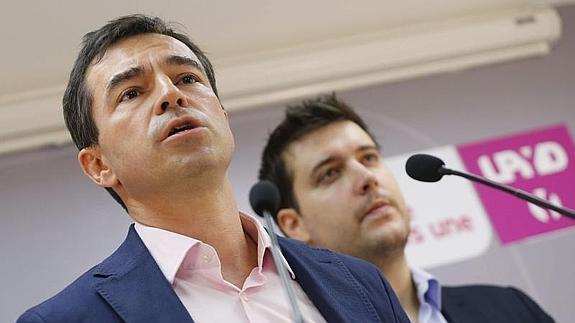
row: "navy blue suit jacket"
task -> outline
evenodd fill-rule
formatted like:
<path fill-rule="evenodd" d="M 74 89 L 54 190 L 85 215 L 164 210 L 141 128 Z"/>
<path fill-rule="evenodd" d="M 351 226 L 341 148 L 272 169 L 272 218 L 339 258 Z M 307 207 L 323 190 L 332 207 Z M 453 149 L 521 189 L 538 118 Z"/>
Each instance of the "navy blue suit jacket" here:
<path fill-rule="evenodd" d="M 54 297 L 28 310 L 17 320 L 20 322 L 192 322 L 192 319 L 132 226 L 125 241 L 111 256 L 84 274 Z M 391 288 L 375 266 L 361 260 L 334 253 L 324 249 L 311 248 L 302 243 L 292 240 L 279 238 L 283 254 L 294 272 L 297 281 L 323 316 L 329 322 L 409 322 Z"/>
<path fill-rule="evenodd" d="M 473 286 L 449 287 L 442 287 L 442 312 L 449 322 L 480 323 L 490 322 L 499 323 L 541 323 L 554 322 L 554 320 L 546 313 L 532 300 L 522 292 L 517 289 L 510 287 L 505 288 L 492 286 L 475 285 Z"/>

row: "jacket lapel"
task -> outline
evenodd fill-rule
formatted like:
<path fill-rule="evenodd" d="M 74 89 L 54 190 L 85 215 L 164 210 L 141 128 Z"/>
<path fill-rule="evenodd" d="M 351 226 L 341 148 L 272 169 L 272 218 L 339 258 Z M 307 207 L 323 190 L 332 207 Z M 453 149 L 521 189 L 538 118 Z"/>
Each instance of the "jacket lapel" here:
<path fill-rule="evenodd" d="M 297 281 L 327 322 L 371 322 L 379 320 L 372 309 L 374 304 L 366 304 L 369 300 L 359 288 L 359 284 L 349 272 L 348 268 L 338 261 L 332 253 L 326 250 L 311 248 L 303 245 L 296 249 L 291 246 L 294 242 L 278 237 L 283 254 L 294 273 Z M 345 308 L 355 308 L 354 314 L 347 312 Z M 346 306 L 341 306 L 344 301 Z M 305 249 L 308 252 L 300 252 Z M 362 308 L 366 310 L 356 310 Z"/>
<path fill-rule="evenodd" d="M 97 267 L 94 276 L 95 282 L 94 287 L 103 298 L 125 322 L 189 322 L 193 321 L 186 309 L 179 299 L 134 229 L 134 225 L 131 225 L 126 239 L 119 249 Z"/>

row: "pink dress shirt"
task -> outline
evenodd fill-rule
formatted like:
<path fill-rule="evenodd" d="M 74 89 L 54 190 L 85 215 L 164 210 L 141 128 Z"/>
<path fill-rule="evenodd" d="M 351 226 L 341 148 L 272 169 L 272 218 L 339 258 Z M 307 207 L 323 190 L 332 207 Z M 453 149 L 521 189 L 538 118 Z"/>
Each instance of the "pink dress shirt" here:
<path fill-rule="evenodd" d="M 213 247 L 198 240 L 172 232 L 135 223 L 135 229 L 182 303 L 196 322 L 292 322 L 289 305 L 271 254 L 271 239 L 260 223 L 248 215 L 240 214 L 243 229 L 258 245 L 257 259 L 259 265 L 253 269 L 243 284 L 241 289 L 223 279 L 219 257 Z M 299 307 L 306 322 L 325 322 L 325 320 L 296 281 L 293 272 L 283 257 L 283 263 L 292 277 L 290 283 L 294 291 Z"/>

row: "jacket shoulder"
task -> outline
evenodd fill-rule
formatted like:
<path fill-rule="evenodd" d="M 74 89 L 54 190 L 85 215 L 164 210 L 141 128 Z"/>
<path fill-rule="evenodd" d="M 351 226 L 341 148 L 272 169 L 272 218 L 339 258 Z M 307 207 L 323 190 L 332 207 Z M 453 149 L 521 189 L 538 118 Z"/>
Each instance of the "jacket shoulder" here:
<path fill-rule="evenodd" d="M 17 323 L 30 322 L 74 322 L 78 321 L 87 322 L 118 321 L 119 317 L 117 315 L 97 291 L 95 284 L 102 278 L 109 276 L 109 273 L 115 271 L 119 268 L 131 268 L 134 261 L 142 258 L 138 255 L 146 249 L 139 242 L 132 225 L 129 230 L 128 235 L 122 244 L 108 257 L 99 264 L 91 268 L 54 296 L 28 310 L 18 319 Z"/>
<path fill-rule="evenodd" d="M 505 318 L 507 322 L 555 322 L 539 305 L 520 289 L 509 286 L 475 285 L 465 285 L 463 286 L 442 287 L 442 301 L 444 305 L 442 307 L 448 311 L 463 304 L 474 304 L 476 308 L 482 308 L 489 311 L 491 316 L 501 318 Z"/>
<path fill-rule="evenodd" d="M 41 303 L 29 309 L 19 317 L 17 323 L 32 322 L 62 322 L 85 321 L 85 318 L 92 317 L 94 321 L 104 319 L 101 313 L 110 313 L 114 317 L 114 312 L 110 310 L 106 302 L 105 303 L 93 286 L 97 265 L 79 277 L 73 282 L 57 294 Z"/>

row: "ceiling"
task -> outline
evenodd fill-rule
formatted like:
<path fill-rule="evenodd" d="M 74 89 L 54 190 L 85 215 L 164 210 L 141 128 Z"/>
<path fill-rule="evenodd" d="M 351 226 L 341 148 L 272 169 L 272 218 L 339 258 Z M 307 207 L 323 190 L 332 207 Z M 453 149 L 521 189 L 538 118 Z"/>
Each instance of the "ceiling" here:
<path fill-rule="evenodd" d="M 3 41 L 2 58 L 0 62 L 0 109 L 4 118 L 19 108 L 21 102 L 51 96 L 60 96 L 72 63 L 78 51 L 81 38 L 85 33 L 101 26 L 104 22 L 124 14 L 142 13 L 160 16 L 166 20 L 182 23 L 181 29 L 190 35 L 216 64 L 216 74 L 219 62 L 229 62 L 239 57 L 259 57 L 263 54 L 284 49 L 297 48 L 309 44 L 347 37 L 354 37 L 379 31 L 388 31 L 479 14 L 533 6 L 554 6 L 571 3 L 575 0 L 559 1 L 527 0 L 469 0 L 417 1 L 413 0 L 393 1 L 363 0 L 350 1 L 336 0 L 299 0 L 283 1 L 261 0 L 226 1 L 90 1 L 55 0 L 51 1 L 4 1 L 0 3 L 0 37 Z M 0 140 L 20 136 L 21 129 L 4 136 L 0 132 Z M 60 109 L 50 102 L 45 109 L 51 109 L 50 116 Z M 20 118 L 11 119 L 4 123 L 34 122 Z M 0 127 L 7 127 L 0 119 Z M 43 116 L 42 111 L 37 116 Z"/>
<path fill-rule="evenodd" d="M 226 1 L 90 1 L 56 0 L 52 1 L 2 1 L 0 5 L 0 37 L 3 41 L 2 59 L 0 63 L 0 98 L 34 90 L 59 86 L 65 83 L 71 65 L 77 53 L 81 37 L 87 32 L 99 27 L 106 21 L 125 14 L 142 13 L 157 15 L 167 20 L 181 23 L 196 42 L 214 58 L 229 57 L 280 48 L 287 48 L 304 43 L 421 23 L 481 12 L 498 10 L 534 3 L 521 0 L 449 0 L 426 2 L 411 0 L 396 1 L 358 0 L 352 2 L 341 0 L 299 0 L 283 1 L 261 0 Z"/>

